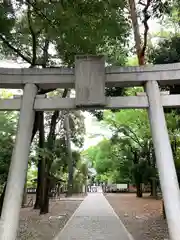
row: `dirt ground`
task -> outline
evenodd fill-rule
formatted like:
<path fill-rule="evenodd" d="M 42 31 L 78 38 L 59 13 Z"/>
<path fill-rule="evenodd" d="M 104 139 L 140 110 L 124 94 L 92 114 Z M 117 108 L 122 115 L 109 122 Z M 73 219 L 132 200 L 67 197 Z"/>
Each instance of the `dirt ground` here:
<path fill-rule="evenodd" d="M 168 239 L 168 231 L 166 222 L 162 216 L 162 209 L 161 200 L 156 200 L 149 197 L 149 194 L 144 194 L 143 199 L 137 198 L 135 194 L 106 194 L 105 196 L 130 233 L 131 233 L 135 240 L 161 240 Z"/>
<path fill-rule="evenodd" d="M 17 240 L 49 240 L 53 239 L 56 235 L 64 226 L 68 220 L 72 215 L 82 201 L 83 196 L 73 196 L 73 198 L 65 199 L 64 198 L 60 200 L 58 199 L 54 200 L 56 199 L 51 200 L 50 205 L 50 211 L 48 214 L 44 215 L 39 215 L 39 211 L 35 210 L 31 207 L 21 209 L 20 217 L 19 230 L 17 238 Z"/>

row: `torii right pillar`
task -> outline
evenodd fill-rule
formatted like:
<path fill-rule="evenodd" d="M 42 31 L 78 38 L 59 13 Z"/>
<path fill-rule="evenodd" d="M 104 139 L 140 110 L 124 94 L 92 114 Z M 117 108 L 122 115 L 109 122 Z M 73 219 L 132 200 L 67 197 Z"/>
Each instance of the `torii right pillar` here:
<path fill-rule="evenodd" d="M 147 94 L 149 105 L 149 116 L 152 135 L 153 142 L 155 151 L 157 165 L 159 173 L 160 180 L 162 192 L 166 214 L 169 231 L 170 237 L 171 240 L 180 240 L 180 192 L 179 187 L 173 156 L 165 118 L 164 111 L 161 101 L 160 92 L 159 87 L 157 81 L 147 81 L 145 88 Z"/>

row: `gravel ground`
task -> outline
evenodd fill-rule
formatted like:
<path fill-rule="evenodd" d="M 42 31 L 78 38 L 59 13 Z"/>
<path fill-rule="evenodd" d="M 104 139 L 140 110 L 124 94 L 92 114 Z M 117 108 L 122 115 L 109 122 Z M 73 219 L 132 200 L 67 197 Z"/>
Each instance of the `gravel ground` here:
<path fill-rule="evenodd" d="M 168 231 L 166 222 L 162 216 L 162 211 L 161 200 L 157 200 L 150 198 L 146 193 L 142 199 L 136 198 L 135 194 L 106 194 L 105 196 L 130 233 L 131 233 L 135 240 L 161 240 L 168 239 Z"/>
<path fill-rule="evenodd" d="M 56 200 L 51 201 L 50 206 L 50 211 L 48 214 L 39 216 L 39 210 L 34 210 L 31 208 L 25 208 L 21 209 L 20 220 L 20 225 L 17 240 L 51 240 L 64 226 L 68 220 L 72 215 L 82 201 L 82 200 L 78 199 L 80 200 L 64 200 L 62 201 Z"/>

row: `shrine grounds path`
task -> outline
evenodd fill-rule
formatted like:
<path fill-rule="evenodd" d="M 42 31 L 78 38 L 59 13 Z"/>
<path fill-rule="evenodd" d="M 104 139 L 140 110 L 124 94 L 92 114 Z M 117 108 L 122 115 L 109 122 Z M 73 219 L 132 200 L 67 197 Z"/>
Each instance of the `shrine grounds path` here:
<path fill-rule="evenodd" d="M 130 234 L 126 229 L 115 212 L 102 193 L 90 193 L 84 200 L 63 229 L 53 240 L 133 240 L 133 238 Z"/>

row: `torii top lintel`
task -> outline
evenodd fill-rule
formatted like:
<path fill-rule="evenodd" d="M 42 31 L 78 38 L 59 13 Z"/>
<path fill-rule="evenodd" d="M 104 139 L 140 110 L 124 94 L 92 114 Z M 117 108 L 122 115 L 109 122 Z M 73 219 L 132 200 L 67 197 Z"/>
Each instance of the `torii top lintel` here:
<path fill-rule="evenodd" d="M 180 63 L 173 63 L 175 64 L 155 65 L 150 65 L 134 67 L 113 67 L 109 66 L 105 68 L 104 64 L 104 79 L 106 87 L 110 87 L 114 86 L 125 87 L 142 86 L 146 81 L 150 81 L 154 80 L 158 81 L 160 85 L 169 85 L 180 84 Z M 0 68 L 0 88 L 13 88 L 17 89 L 22 88 L 27 83 L 33 83 L 38 85 L 43 89 L 66 88 L 75 88 L 75 68 L 48 68 L 44 69 L 32 68 Z M 102 59 L 102 56 L 94 58 L 95 62 L 98 58 Z M 93 58 L 91 57 L 87 59 L 91 59 L 93 63 Z M 81 61 L 84 61 L 82 56 Z"/>

